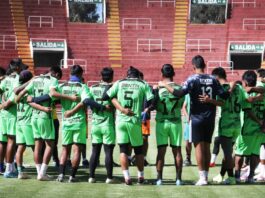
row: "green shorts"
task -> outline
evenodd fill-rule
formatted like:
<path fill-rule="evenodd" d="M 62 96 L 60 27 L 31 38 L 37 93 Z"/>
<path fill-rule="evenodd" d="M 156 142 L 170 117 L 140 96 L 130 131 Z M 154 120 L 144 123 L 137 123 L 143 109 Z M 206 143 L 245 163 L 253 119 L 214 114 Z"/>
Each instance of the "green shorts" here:
<path fill-rule="evenodd" d="M 239 128 L 231 128 L 225 129 L 219 128 L 218 135 L 218 136 L 222 136 L 230 138 L 232 137 L 233 141 L 234 142 L 235 142 L 241 131 L 241 127 L 237 127 Z"/>
<path fill-rule="evenodd" d="M 16 118 L 3 118 L 2 116 L 2 123 L 1 123 L 2 125 L 3 135 L 7 135 L 14 136 L 16 135 Z"/>
<path fill-rule="evenodd" d="M 87 130 L 86 125 L 83 126 L 79 128 L 81 129 L 77 130 L 62 130 L 62 144 L 63 146 L 75 144 L 86 144 L 86 132 Z"/>
<path fill-rule="evenodd" d="M 258 140 L 258 138 L 256 134 L 250 135 L 242 135 L 240 134 L 237 139 L 236 141 L 236 145 L 235 154 L 238 155 L 243 156 L 247 156 L 254 155 L 252 154 L 258 155 L 260 147 L 260 141 L 256 141 Z"/>
<path fill-rule="evenodd" d="M 16 140 L 16 144 L 21 144 L 29 146 L 34 146 L 35 143 L 34 140 L 32 126 L 30 125 L 17 125 Z"/>
<path fill-rule="evenodd" d="M 181 122 L 175 122 L 165 121 L 163 122 L 157 122 L 156 125 L 156 136 L 157 146 L 167 146 L 169 141 L 171 147 L 180 147 L 182 143 L 182 126 Z"/>
<path fill-rule="evenodd" d="M 32 127 L 34 138 L 34 139 L 51 140 L 55 140 L 55 133 L 53 121 L 52 119 L 45 119 L 41 118 L 35 119 L 37 118 L 32 118 Z"/>
<path fill-rule="evenodd" d="M 103 127 L 96 126 L 92 126 L 91 133 L 92 144 L 103 144 L 101 143 L 108 145 L 114 145 L 115 143 L 115 131 L 114 126 L 101 126 Z"/>
<path fill-rule="evenodd" d="M 118 122 L 116 125 L 117 140 L 118 144 L 126 144 L 130 143 L 132 147 L 136 147 L 141 146 L 143 145 L 142 128 L 141 123 L 136 123 L 122 122 Z"/>

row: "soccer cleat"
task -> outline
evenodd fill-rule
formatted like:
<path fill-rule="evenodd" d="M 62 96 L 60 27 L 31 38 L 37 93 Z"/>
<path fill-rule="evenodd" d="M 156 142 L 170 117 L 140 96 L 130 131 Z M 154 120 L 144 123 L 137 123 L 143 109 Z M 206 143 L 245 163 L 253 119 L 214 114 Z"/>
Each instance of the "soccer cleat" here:
<path fill-rule="evenodd" d="M 184 184 L 183 183 L 182 181 L 178 179 L 177 181 L 176 179 L 176 186 L 180 186 Z"/>
<path fill-rule="evenodd" d="M 85 158 L 82 162 L 83 167 L 88 168 L 89 166 L 89 161 L 86 159 Z"/>
<path fill-rule="evenodd" d="M 96 183 L 96 182 L 95 178 L 90 177 L 88 181 L 90 183 Z"/>
<path fill-rule="evenodd" d="M 53 179 L 48 175 L 47 174 L 45 175 L 38 175 L 37 179 L 40 181 L 49 181 Z"/>
<path fill-rule="evenodd" d="M 5 172 L 4 174 L 4 178 L 18 178 L 18 173 L 16 172 Z"/>
<path fill-rule="evenodd" d="M 250 184 L 256 183 L 255 182 L 253 177 L 248 177 L 245 181 L 245 183 Z"/>
<path fill-rule="evenodd" d="M 77 179 L 74 177 L 70 176 L 68 182 L 69 183 L 73 183 L 77 182 Z"/>
<path fill-rule="evenodd" d="M 27 173 L 21 172 L 18 174 L 18 179 L 29 179 L 30 178 Z"/>
<path fill-rule="evenodd" d="M 255 180 L 259 182 L 261 182 L 265 181 L 265 176 L 263 174 L 259 174 L 255 176 L 254 179 Z"/>
<path fill-rule="evenodd" d="M 144 184 L 145 182 L 144 177 L 138 177 L 137 184 Z"/>
<path fill-rule="evenodd" d="M 211 163 L 210 162 L 209 167 L 215 167 L 216 163 L 215 165 L 215 162 Z"/>
<path fill-rule="evenodd" d="M 56 181 L 61 182 L 63 182 L 64 178 L 64 176 L 65 175 L 62 174 L 58 175 L 57 179 L 56 180 Z"/>
<path fill-rule="evenodd" d="M 5 167 L 3 163 L 1 163 L 0 166 L 0 174 L 4 174 L 5 172 Z"/>
<path fill-rule="evenodd" d="M 163 183 L 161 179 L 158 179 L 156 182 L 157 187 L 158 186 L 163 185 Z"/>
<path fill-rule="evenodd" d="M 249 171 L 244 171 L 246 172 L 241 173 L 240 180 L 242 181 L 246 181 L 249 175 Z"/>
<path fill-rule="evenodd" d="M 132 185 L 132 183 L 131 179 L 125 179 L 125 184 L 128 186 Z"/>
<path fill-rule="evenodd" d="M 223 182 L 223 176 L 222 178 L 221 174 L 219 174 L 213 178 L 213 182 L 220 184 Z"/>
<path fill-rule="evenodd" d="M 227 177 L 229 178 L 225 179 L 223 183 L 227 185 L 235 185 L 237 183 L 235 178 L 233 177 Z"/>
<path fill-rule="evenodd" d="M 208 182 L 207 181 L 203 179 L 199 179 L 196 183 L 195 185 L 198 186 L 203 186 L 208 185 Z"/>
<path fill-rule="evenodd" d="M 116 184 L 118 182 L 114 179 L 107 178 L 105 182 L 107 184 Z"/>
<path fill-rule="evenodd" d="M 188 159 L 186 159 L 183 164 L 183 166 L 191 166 L 192 164 L 190 160 Z"/>

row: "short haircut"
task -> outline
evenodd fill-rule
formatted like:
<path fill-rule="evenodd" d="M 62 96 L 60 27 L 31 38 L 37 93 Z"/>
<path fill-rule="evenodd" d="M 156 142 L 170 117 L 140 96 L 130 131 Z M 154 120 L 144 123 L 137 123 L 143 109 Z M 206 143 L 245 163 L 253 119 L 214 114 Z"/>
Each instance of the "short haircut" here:
<path fill-rule="evenodd" d="M 33 75 L 29 70 L 25 70 L 21 72 L 19 76 L 19 81 L 22 85 L 23 84 L 29 81 L 33 76 Z"/>
<path fill-rule="evenodd" d="M 164 77 L 169 78 L 173 78 L 175 75 L 174 69 L 172 65 L 170 64 L 164 64 L 162 67 L 161 72 L 163 76 Z"/>
<path fill-rule="evenodd" d="M 235 82 L 237 85 L 241 85 L 242 87 L 242 81 L 238 80 Z"/>
<path fill-rule="evenodd" d="M 54 75 L 57 75 L 59 79 L 62 77 L 62 71 L 60 67 L 58 66 L 53 66 L 50 68 L 50 72 Z"/>
<path fill-rule="evenodd" d="M 139 70 L 136 68 L 132 66 L 130 66 L 127 72 L 127 77 L 138 78 L 139 78 Z"/>
<path fill-rule="evenodd" d="M 249 71 L 244 72 L 243 77 L 242 75 L 242 80 L 246 81 L 248 86 L 251 87 L 252 87 L 256 86 L 257 78 L 257 76 L 255 72 L 253 71 L 247 70 Z"/>
<path fill-rule="evenodd" d="M 213 68 L 212 75 L 219 77 L 218 78 L 226 79 L 227 77 L 225 69 L 221 67 L 218 67 L 214 69 Z"/>
<path fill-rule="evenodd" d="M 139 71 L 139 77 L 142 81 L 144 79 L 144 75 L 143 72 Z"/>
<path fill-rule="evenodd" d="M 1 77 L 6 75 L 6 70 L 2 67 L 0 67 L 0 75 Z"/>
<path fill-rule="evenodd" d="M 83 73 L 83 68 L 79 65 L 73 65 L 71 68 L 71 75 L 76 75 L 81 76 Z"/>
<path fill-rule="evenodd" d="M 112 68 L 110 67 L 104 67 L 101 71 L 102 80 L 105 82 L 109 82 L 113 80 L 114 72 Z"/>
<path fill-rule="evenodd" d="M 198 55 L 194 57 L 193 56 L 192 63 L 192 64 L 195 68 L 200 69 L 204 69 L 206 66 L 205 62 L 203 57 L 199 55 Z"/>
<path fill-rule="evenodd" d="M 21 69 L 22 64 L 22 60 L 19 58 L 15 58 L 11 60 L 9 64 L 9 67 L 12 72 L 16 71 L 17 69 Z"/>
<path fill-rule="evenodd" d="M 265 69 L 261 68 L 256 70 L 258 74 L 258 77 L 265 78 Z"/>

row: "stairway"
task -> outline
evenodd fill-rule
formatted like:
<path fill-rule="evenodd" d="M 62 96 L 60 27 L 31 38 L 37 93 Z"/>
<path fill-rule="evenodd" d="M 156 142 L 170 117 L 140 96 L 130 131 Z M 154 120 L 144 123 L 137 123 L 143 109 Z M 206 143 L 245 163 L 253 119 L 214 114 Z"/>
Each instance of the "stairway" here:
<path fill-rule="evenodd" d="M 33 59 L 31 55 L 30 46 L 30 41 L 28 32 L 27 25 L 25 17 L 24 10 L 23 0 L 10 0 L 9 2 L 10 4 L 13 22 L 14 30 L 15 34 L 17 37 L 17 46 L 18 54 L 19 58 L 22 58 L 23 62 L 24 63 L 29 66 L 29 70 L 34 73 L 34 66 Z"/>
<path fill-rule="evenodd" d="M 184 66 L 185 62 L 186 41 L 187 27 L 187 23 L 189 11 L 189 7 L 188 9 L 189 4 L 187 0 L 176 0 L 175 20 L 173 38 L 172 60 L 172 63 L 175 68 L 181 68 Z"/>
<path fill-rule="evenodd" d="M 107 19 L 108 33 L 108 40 L 109 56 L 109 60 L 111 64 L 111 67 L 121 67 L 122 56 L 121 49 L 121 39 L 120 26 L 119 7 L 118 3 L 119 4 L 118 0 L 109 0 L 110 16 L 111 17 Z"/>

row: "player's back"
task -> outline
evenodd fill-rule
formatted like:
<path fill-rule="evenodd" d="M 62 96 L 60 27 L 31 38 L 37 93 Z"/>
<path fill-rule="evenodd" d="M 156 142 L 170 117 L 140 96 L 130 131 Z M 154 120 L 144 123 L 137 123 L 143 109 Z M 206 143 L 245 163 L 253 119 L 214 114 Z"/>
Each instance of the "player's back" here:
<path fill-rule="evenodd" d="M 101 82 L 97 84 L 92 86 L 90 90 L 91 90 L 91 94 L 93 99 L 94 100 L 101 104 L 105 106 L 108 105 L 112 106 L 112 104 L 110 100 L 102 101 L 103 94 L 113 85 L 111 84 L 103 82 Z M 93 110 L 92 120 L 92 124 L 95 125 L 114 125 L 114 112 L 106 111 L 99 111 Z"/>
<path fill-rule="evenodd" d="M 31 120 L 33 109 L 29 104 L 27 101 L 27 95 L 23 97 L 22 97 L 20 101 L 17 105 L 17 123 L 20 125 L 24 125 L 31 124 Z"/>
<path fill-rule="evenodd" d="M 216 97 L 219 93 L 217 92 L 219 91 L 221 86 L 220 85 L 218 81 L 213 76 L 206 74 L 195 74 L 190 77 L 187 81 L 187 83 L 189 87 L 189 91 L 191 102 L 191 107 L 190 112 L 192 116 L 196 116 L 205 119 L 209 118 L 213 119 L 215 118 L 216 108 L 213 104 L 205 103 L 200 102 L 199 97 L 201 95 L 207 95 L 212 99 L 216 99 Z"/>
<path fill-rule="evenodd" d="M 157 106 L 156 110 L 157 110 L 156 116 L 156 120 L 159 121 L 166 121 L 164 120 L 173 121 L 181 121 L 181 110 L 184 100 L 184 98 L 178 98 L 172 95 L 167 89 L 162 87 L 158 91 L 158 97 Z M 172 82 L 168 84 L 175 89 L 179 90 L 182 87 Z"/>

